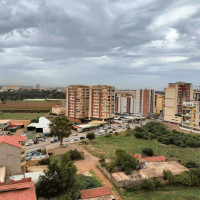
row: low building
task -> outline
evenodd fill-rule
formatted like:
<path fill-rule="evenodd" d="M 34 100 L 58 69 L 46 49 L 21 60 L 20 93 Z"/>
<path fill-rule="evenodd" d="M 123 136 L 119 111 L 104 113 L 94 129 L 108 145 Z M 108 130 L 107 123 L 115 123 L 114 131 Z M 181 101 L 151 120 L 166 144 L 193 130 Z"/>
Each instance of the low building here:
<path fill-rule="evenodd" d="M 10 126 L 11 122 L 10 120 L 0 120 L 0 130 L 5 130 Z"/>
<path fill-rule="evenodd" d="M 168 159 L 164 156 L 153 156 L 151 157 L 144 157 L 143 159 L 147 162 L 164 162 Z"/>
<path fill-rule="evenodd" d="M 57 105 L 53 107 L 52 108 L 52 112 L 51 110 L 52 114 L 61 115 L 66 115 L 66 107 L 64 106 Z"/>
<path fill-rule="evenodd" d="M 162 162 L 146 162 L 142 169 L 132 171 L 131 175 L 127 175 L 123 172 L 112 173 L 111 176 L 112 182 L 118 187 L 124 187 L 131 184 L 136 186 L 141 184 L 141 181 L 147 179 L 157 179 L 161 181 L 162 182 L 164 182 L 163 176 L 164 177 L 163 171 L 166 170 L 168 170 L 172 172 L 172 175 L 178 175 L 186 171 L 189 171 L 189 169 L 188 169 L 179 163 L 175 161 L 171 161 L 165 162 L 166 161 Z M 140 157 L 137 158 L 140 159 Z"/>
<path fill-rule="evenodd" d="M 115 197 L 113 196 L 109 187 L 98 187 L 100 188 L 95 188 L 83 190 L 80 191 L 81 195 L 81 199 L 88 200 L 115 200 Z"/>
<path fill-rule="evenodd" d="M 30 123 L 32 124 L 28 125 L 27 130 L 28 132 L 39 133 L 43 133 L 47 135 L 48 134 L 50 134 L 50 130 L 49 125 L 51 123 L 48 119 L 44 117 L 40 117 L 39 120 L 39 122 L 37 123 Z"/>
<path fill-rule="evenodd" d="M 19 181 L 11 181 L 11 184 L 8 184 L 4 183 L 0 185 L 0 199 L 3 200 L 14 200 L 12 199 L 21 200 L 26 200 L 28 199 L 33 200 L 37 200 L 36 195 L 34 183 L 29 178 L 27 179 L 23 179 Z"/>
<path fill-rule="evenodd" d="M 18 135 L 11 136 L 5 135 L 1 136 L 0 137 L 0 166 L 5 167 L 6 167 L 6 175 L 17 174 L 24 173 L 26 170 L 26 147 L 25 145 L 26 137 Z"/>

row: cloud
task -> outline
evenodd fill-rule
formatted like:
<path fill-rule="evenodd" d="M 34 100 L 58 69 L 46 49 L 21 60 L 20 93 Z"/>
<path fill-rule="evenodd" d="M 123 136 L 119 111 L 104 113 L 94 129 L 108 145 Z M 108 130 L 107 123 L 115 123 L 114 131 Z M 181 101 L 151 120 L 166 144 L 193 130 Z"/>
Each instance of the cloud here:
<path fill-rule="evenodd" d="M 168 82 L 183 80 L 199 85 L 199 77 L 195 74 L 199 73 L 200 65 L 200 43 L 199 38 L 200 30 L 199 26 L 200 20 L 200 1 L 195 1 L 185 0 L 181 1 L 139 0 L 134 1 L 130 0 L 125 1 L 119 0 L 79 0 L 75 1 L 71 0 L 62 0 L 58 1 L 50 0 L 32 0 L 28 1 L 24 0 L 15 1 L 11 0 L 1 0 L 0 5 L 0 67 L 1 71 L 0 76 L 0 84 L 9 84 L 32 85 L 38 84 L 46 86 L 66 86 L 69 84 L 109 84 L 114 85 L 118 88 L 131 88 L 129 89 L 149 87 L 161 90 L 166 87 Z"/>

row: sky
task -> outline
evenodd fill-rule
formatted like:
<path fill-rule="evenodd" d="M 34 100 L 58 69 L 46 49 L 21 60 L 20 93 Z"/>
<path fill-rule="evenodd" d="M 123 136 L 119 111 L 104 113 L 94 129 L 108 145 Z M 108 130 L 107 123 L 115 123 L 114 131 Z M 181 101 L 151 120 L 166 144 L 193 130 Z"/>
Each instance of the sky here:
<path fill-rule="evenodd" d="M 0 85 L 27 85 L 32 86 L 36 85 L 57 87 L 62 86 L 64 87 L 70 84 L 83 84 L 90 85 L 103 84 L 112 85 L 119 89 L 132 89 L 149 88 L 158 90 L 162 90 L 171 82 L 183 81 L 192 83 L 196 86 L 200 84 L 200 0 L 56 0 L 0 0 Z"/>

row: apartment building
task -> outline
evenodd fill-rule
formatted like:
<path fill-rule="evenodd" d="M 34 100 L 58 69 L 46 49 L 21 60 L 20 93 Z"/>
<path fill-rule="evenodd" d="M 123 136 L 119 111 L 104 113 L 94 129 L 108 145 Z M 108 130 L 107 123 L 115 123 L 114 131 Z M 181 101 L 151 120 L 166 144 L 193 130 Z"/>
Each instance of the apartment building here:
<path fill-rule="evenodd" d="M 200 102 L 196 101 L 191 101 L 189 102 L 183 102 L 182 113 L 182 122 L 181 126 L 188 129 L 192 129 L 195 130 L 200 131 Z"/>
<path fill-rule="evenodd" d="M 193 100 L 196 101 L 200 101 L 200 88 L 196 88 L 198 89 L 194 89 L 193 94 Z"/>
<path fill-rule="evenodd" d="M 155 106 L 154 113 L 157 114 L 161 114 L 163 112 L 164 108 L 164 95 L 162 94 L 155 94 Z"/>
<path fill-rule="evenodd" d="M 135 95 L 134 93 L 118 92 L 117 94 L 116 92 L 115 99 L 115 113 L 122 114 L 131 114 L 135 113 L 135 105 L 134 107 L 135 101 Z"/>
<path fill-rule="evenodd" d="M 115 87 L 111 86 L 103 85 L 95 85 L 90 88 L 90 99 L 89 104 L 90 102 L 89 111 L 89 118 L 104 119 L 102 120 L 112 118 L 115 116 Z"/>
<path fill-rule="evenodd" d="M 1 136 L 0 137 L 0 166 L 6 167 L 6 174 L 7 176 L 12 175 L 24 173 L 26 172 L 26 149 L 25 145 L 26 137 L 18 135 L 11 136 L 5 135 Z"/>
<path fill-rule="evenodd" d="M 193 85 L 190 83 L 180 82 L 176 82 L 178 83 L 169 83 L 168 88 L 165 88 L 165 95 L 164 120 L 169 122 L 180 123 L 181 123 L 182 108 L 183 102 L 184 101 L 189 101 L 193 100 Z"/>
<path fill-rule="evenodd" d="M 82 118 L 87 118 L 89 113 L 89 99 L 90 87 L 86 85 L 69 85 L 66 90 L 66 116 L 73 118 L 84 119 Z"/>
<path fill-rule="evenodd" d="M 143 117 L 147 117 L 150 113 L 154 113 L 155 103 L 155 91 L 151 89 L 139 89 L 137 90 L 136 90 L 135 107 L 135 113 L 138 114 L 142 115 Z"/>

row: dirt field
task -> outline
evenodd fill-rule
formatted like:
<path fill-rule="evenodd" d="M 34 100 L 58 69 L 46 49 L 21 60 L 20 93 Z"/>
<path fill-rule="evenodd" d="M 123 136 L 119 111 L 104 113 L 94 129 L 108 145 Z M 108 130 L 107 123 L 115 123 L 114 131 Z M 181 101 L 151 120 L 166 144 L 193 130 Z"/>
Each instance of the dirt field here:
<path fill-rule="evenodd" d="M 79 175 L 80 174 L 85 174 L 85 172 L 90 172 L 88 171 L 93 170 L 97 177 L 101 180 L 104 185 L 110 187 L 114 196 L 116 197 L 116 200 L 120 200 L 121 199 L 118 193 L 110 181 L 106 178 L 105 177 L 100 170 L 96 167 L 98 160 L 99 159 L 88 152 L 89 151 L 84 150 L 84 160 L 80 160 L 75 162 L 76 167 L 77 167 Z"/>
<path fill-rule="evenodd" d="M 45 109 L 43 110 L 49 110 L 47 109 L 51 110 L 52 107 L 58 104 L 55 102 L 23 102 L 23 101 L 21 102 L 9 101 L 4 104 L 0 103 L 0 110 L 41 110 Z"/>

